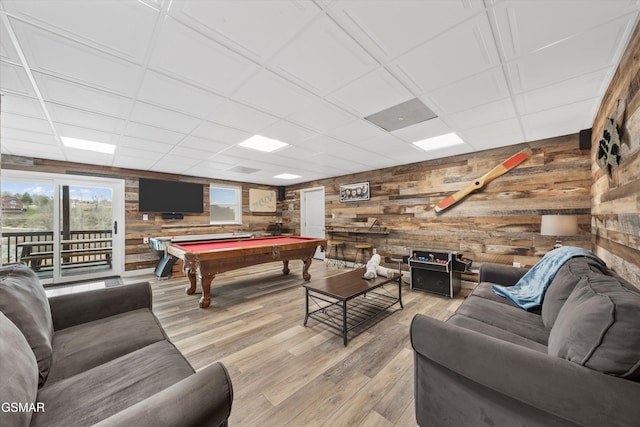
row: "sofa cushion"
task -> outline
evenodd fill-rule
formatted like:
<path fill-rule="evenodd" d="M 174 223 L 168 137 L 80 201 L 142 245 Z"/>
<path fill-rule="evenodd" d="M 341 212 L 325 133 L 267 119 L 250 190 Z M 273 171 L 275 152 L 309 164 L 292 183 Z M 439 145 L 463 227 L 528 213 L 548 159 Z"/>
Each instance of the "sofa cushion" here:
<path fill-rule="evenodd" d="M 92 369 L 43 387 L 38 392 L 37 399 L 44 404 L 46 411 L 34 414 L 31 426 L 90 426 L 145 399 L 189 376 L 194 372 L 188 363 L 171 343 L 165 340 L 152 344 Z"/>
<path fill-rule="evenodd" d="M 640 293 L 622 286 L 615 277 L 590 272 L 580 280 L 562 308 L 550 333 L 548 350 L 550 354 L 607 374 L 640 380 Z"/>
<path fill-rule="evenodd" d="M 25 265 L 17 264 L 0 268 L 0 311 L 6 315 L 20 330 L 25 337 L 35 355 L 38 364 L 39 376 L 39 384 L 42 385 L 46 379 L 50 368 L 52 351 L 53 326 L 50 308 L 46 294 L 36 274 Z"/>
<path fill-rule="evenodd" d="M 546 292 L 543 299 L 541 313 L 543 322 L 547 329 L 552 328 L 562 307 L 573 290 L 582 277 L 586 275 L 590 272 L 603 273 L 603 266 L 596 260 L 586 257 L 577 257 L 569 260 L 560 268 Z"/>
<path fill-rule="evenodd" d="M 51 369 L 47 382 L 48 384 L 90 369 L 148 345 L 165 339 L 164 333 L 155 316 L 147 309 L 140 309 L 59 330 L 55 333 L 53 345 L 53 357 Z"/>
<path fill-rule="evenodd" d="M 34 354 L 25 338 L 18 328 L 7 317 L 0 313 L 0 378 L 2 378 L 2 387 L 0 387 L 0 401 L 3 405 L 18 404 L 26 405 L 35 404 L 38 384 L 38 368 Z M 32 417 L 32 411 L 5 411 L 4 407 L 0 413 L 0 424 L 10 426 L 28 426 Z"/>
<path fill-rule="evenodd" d="M 449 323 L 478 332 L 482 334 L 496 338 L 534 350 L 547 354 L 547 346 L 523 337 L 507 330 L 496 327 L 484 322 L 465 316 L 459 314 L 455 314 L 446 321 Z"/>
<path fill-rule="evenodd" d="M 515 306 L 493 301 L 479 297 L 473 297 L 466 300 L 458 309 L 456 313 L 485 323 L 538 343 L 543 345 L 547 345 L 549 335 L 549 331 L 545 328 L 540 315 L 525 311 Z"/>

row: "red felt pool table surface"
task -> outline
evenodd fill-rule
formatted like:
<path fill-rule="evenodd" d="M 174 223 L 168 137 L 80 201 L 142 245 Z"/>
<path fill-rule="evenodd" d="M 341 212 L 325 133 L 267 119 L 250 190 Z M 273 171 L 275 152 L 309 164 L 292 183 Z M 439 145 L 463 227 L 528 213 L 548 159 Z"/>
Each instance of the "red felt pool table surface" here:
<path fill-rule="evenodd" d="M 168 254 L 183 261 L 183 268 L 189 279 L 190 285 L 186 290 L 187 294 L 195 293 L 197 285 L 197 279 L 201 278 L 202 294 L 199 307 L 204 308 L 210 306 L 210 292 L 211 282 L 216 274 L 258 264 L 277 261 L 283 261 L 283 273 L 287 275 L 290 271 L 288 267 L 289 260 L 299 259 L 303 261 L 303 270 L 302 274 L 305 281 L 311 279 L 308 271 L 317 247 L 325 248 L 326 244 L 325 239 L 290 236 L 277 236 L 271 237 L 230 240 L 218 240 L 171 243 L 166 246 Z"/>
<path fill-rule="evenodd" d="M 312 241 L 316 241 L 319 239 L 300 237 L 282 236 L 284 237 L 275 236 L 277 237 L 256 238 L 233 240 L 211 241 L 201 241 L 172 244 L 174 246 L 182 249 L 187 252 L 198 252 L 215 251 L 240 248 L 267 246 L 270 247 L 275 244 L 280 245 Z"/>

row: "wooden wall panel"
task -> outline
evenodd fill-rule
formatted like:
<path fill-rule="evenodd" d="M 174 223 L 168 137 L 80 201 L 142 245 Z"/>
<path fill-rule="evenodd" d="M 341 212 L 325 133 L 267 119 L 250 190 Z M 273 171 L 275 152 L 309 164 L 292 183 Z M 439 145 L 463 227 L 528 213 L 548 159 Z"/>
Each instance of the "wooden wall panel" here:
<path fill-rule="evenodd" d="M 254 213 L 249 210 L 249 188 L 277 190 L 277 187 L 254 184 L 212 180 L 203 178 L 132 170 L 38 159 L 10 156 L 2 156 L 2 168 L 62 174 L 78 174 L 123 179 L 125 183 L 125 271 L 154 268 L 158 259 L 157 254 L 143 241 L 144 237 L 246 232 L 262 233 L 280 217 L 280 210 L 275 213 Z M 138 211 L 138 182 L 140 177 L 170 180 L 176 180 L 208 184 L 212 183 L 241 185 L 243 194 L 243 224 L 218 226 L 209 224 L 209 194 L 206 186 L 203 190 L 205 210 L 204 214 L 193 214 L 185 215 L 183 220 L 163 220 L 160 214 L 149 213 L 149 220 L 143 221 L 142 213 Z"/>
<path fill-rule="evenodd" d="M 577 134 L 492 150 L 317 181 L 288 187 L 286 205 L 293 204 L 294 211 L 283 210 L 283 220 L 299 233 L 299 189 L 325 186 L 326 208 L 326 225 L 337 227 L 369 227 L 376 219 L 390 230 L 389 235 L 333 233 L 326 236 L 350 242 L 347 251 L 349 256 L 354 257 L 353 243 L 368 242 L 381 252 L 405 254 L 411 249 L 456 250 L 478 262 L 520 263 L 524 265 L 532 265 L 554 246 L 555 238 L 540 235 L 541 214 L 575 214 L 579 217 L 580 235 L 567 239 L 564 243 L 591 249 L 590 218 L 591 197 L 590 154 L 588 150 L 580 150 Z M 483 174 L 513 154 L 528 147 L 532 150 L 532 156 L 519 166 L 439 215 L 432 209 L 441 200 Z M 371 189 L 371 200 L 345 203 L 339 201 L 338 192 L 340 184 L 347 184 L 369 180 Z"/>
<path fill-rule="evenodd" d="M 637 27 L 603 99 L 592 128 L 592 166 L 591 170 L 592 184 L 592 219 L 591 228 L 595 250 L 617 273 L 640 288 L 640 28 Z M 602 171 L 595 162 L 599 142 L 607 117 L 615 118 L 621 139 L 621 165 L 613 170 L 611 176 Z"/>

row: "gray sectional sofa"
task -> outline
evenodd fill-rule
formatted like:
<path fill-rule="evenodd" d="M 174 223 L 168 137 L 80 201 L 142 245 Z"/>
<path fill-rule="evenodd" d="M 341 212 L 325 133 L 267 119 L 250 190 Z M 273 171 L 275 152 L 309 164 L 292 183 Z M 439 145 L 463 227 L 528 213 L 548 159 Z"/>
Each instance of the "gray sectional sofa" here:
<path fill-rule="evenodd" d="M 513 286 L 527 270 L 496 264 L 481 264 L 479 284 L 450 319 L 444 322 L 421 315 L 414 316 L 410 332 L 415 358 L 415 406 L 417 422 L 422 426 L 609 426 L 640 426 L 640 290 L 617 277 L 599 263 L 588 257 L 575 257 L 563 264 L 546 291 L 541 308 L 534 312 L 522 310 L 492 291 L 492 284 Z"/>
<path fill-rule="evenodd" d="M 26 266 L 12 265 L 0 268 L 0 423 L 2 427 L 24 426 L 176 426 L 227 425 L 233 399 L 232 384 L 225 367 L 219 362 L 196 372 L 168 339 L 151 309 L 151 289 L 146 282 L 47 298 L 37 276 Z"/>

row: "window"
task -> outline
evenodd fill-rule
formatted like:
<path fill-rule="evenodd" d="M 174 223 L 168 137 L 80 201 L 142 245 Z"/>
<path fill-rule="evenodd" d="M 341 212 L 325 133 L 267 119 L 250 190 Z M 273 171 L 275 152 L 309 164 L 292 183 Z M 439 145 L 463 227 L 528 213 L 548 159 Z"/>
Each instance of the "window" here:
<path fill-rule="evenodd" d="M 210 185 L 210 224 L 238 224 L 242 222 L 242 188 L 239 186 L 228 186 Z"/>

